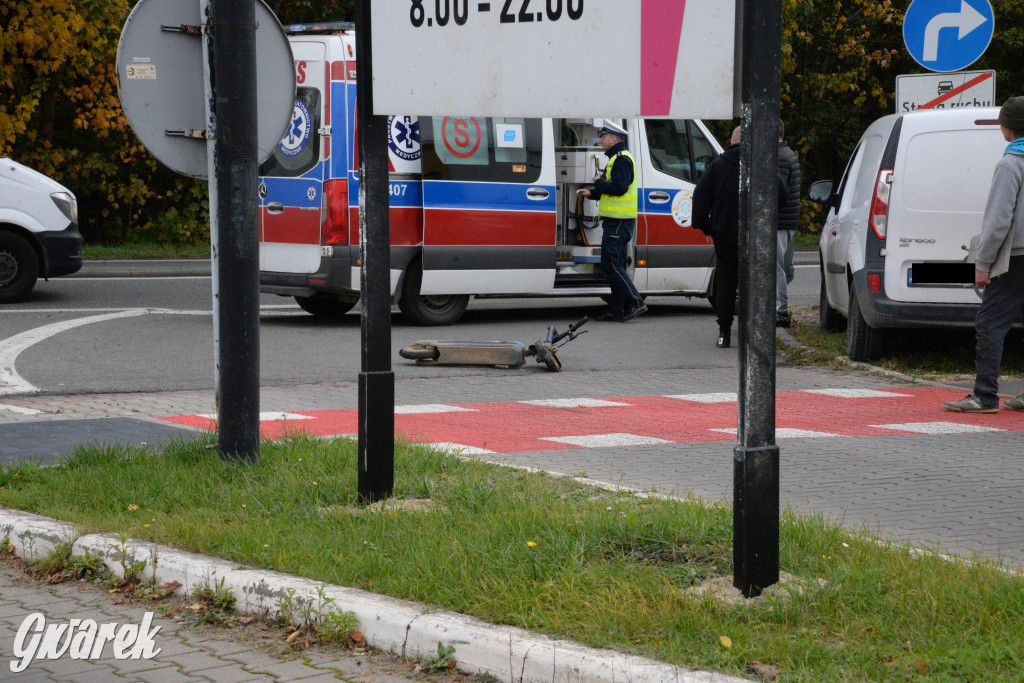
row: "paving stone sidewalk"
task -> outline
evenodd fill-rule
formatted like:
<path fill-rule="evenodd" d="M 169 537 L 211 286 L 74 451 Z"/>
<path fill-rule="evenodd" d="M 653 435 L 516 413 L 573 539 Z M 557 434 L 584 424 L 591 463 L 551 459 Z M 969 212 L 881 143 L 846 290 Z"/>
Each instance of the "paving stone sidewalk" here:
<path fill-rule="evenodd" d="M 103 586 L 83 586 L 73 583 L 48 585 L 26 580 L 12 561 L 0 559 L 0 680 L 21 683 L 104 683 L 115 682 L 176 683 L 189 681 L 224 683 L 301 681 L 308 683 L 347 681 L 353 683 L 399 683 L 407 681 L 449 681 L 470 680 L 459 676 L 425 678 L 407 672 L 408 666 L 387 655 L 357 653 L 335 648 L 305 651 L 292 660 L 277 657 L 246 642 L 238 642 L 234 630 L 191 630 L 145 605 L 115 604 Z M 91 619 L 100 624 L 139 624 L 147 611 L 154 612 L 152 626 L 160 629 L 153 639 L 160 652 L 150 660 L 117 660 L 109 643 L 97 661 L 73 659 L 68 656 L 46 661 L 34 661 L 21 673 L 13 673 L 9 665 L 15 661 L 15 637 L 20 626 L 29 615 L 42 612 L 48 620 L 66 624 L 72 619 Z"/>

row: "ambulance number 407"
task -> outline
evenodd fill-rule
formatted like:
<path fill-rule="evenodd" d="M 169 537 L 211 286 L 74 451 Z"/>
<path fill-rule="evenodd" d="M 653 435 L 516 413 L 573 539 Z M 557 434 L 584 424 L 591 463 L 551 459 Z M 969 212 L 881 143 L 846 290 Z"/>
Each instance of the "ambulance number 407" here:
<path fill-rule="evenodd" d="M 405 195 L 407 190 L 408 185 L 405 183 L 390 183 L 390 195 L 396 197 L 400 197 Z"/>

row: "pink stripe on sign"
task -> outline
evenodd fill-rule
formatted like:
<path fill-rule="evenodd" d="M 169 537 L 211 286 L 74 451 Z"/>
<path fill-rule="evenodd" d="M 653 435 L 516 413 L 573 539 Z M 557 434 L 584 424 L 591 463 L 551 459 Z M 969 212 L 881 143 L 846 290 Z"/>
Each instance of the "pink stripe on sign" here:
<path fill-rule="evenodd" d="M 646 116 L 663 116 L 669 114 L 670 109 L 685 8 L 685 0 L 642 0 L 641 55 L 641 115 Z"/>

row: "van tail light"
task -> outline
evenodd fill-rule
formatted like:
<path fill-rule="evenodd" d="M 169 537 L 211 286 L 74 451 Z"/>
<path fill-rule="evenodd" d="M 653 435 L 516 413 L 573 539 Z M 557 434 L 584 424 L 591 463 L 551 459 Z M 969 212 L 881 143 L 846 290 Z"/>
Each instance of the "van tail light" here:
<path fill-rule="evenodd" d="M 869 273 L 867 276 L 867 281 L 868 289 L 873 292 L 881 292 L 881 273 Z"/>
<path fill-rule="evenodd" d="M 879 238 L 885 240 L 887 232 L 887 219 L 893 171 L 884 169 L 878 174 L 870 211 L 870 222 L 874 231 Z"/>
<path fill-rule="evenodd" d="M 321 238 L 321 245 L 343 246 L 349 244 L 349 235 L 347 179 L 325 181 L 323 188 L 323 201 L 325 217 L 322 227 Z"/>

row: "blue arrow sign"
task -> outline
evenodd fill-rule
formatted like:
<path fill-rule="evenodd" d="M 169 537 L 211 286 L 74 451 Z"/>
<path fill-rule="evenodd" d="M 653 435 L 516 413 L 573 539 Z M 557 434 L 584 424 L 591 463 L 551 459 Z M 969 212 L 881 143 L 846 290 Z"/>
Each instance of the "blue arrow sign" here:
<path fill-rule="evenodd" d="M 994 14 L 989 0 L 914 0 L 906 12 L 903 29 L 905 45 L 915 61 L 928 70 L 942 72 L 956 71 L 967 67 L 980 58 L 987 48 L 994 34 Z"/>

